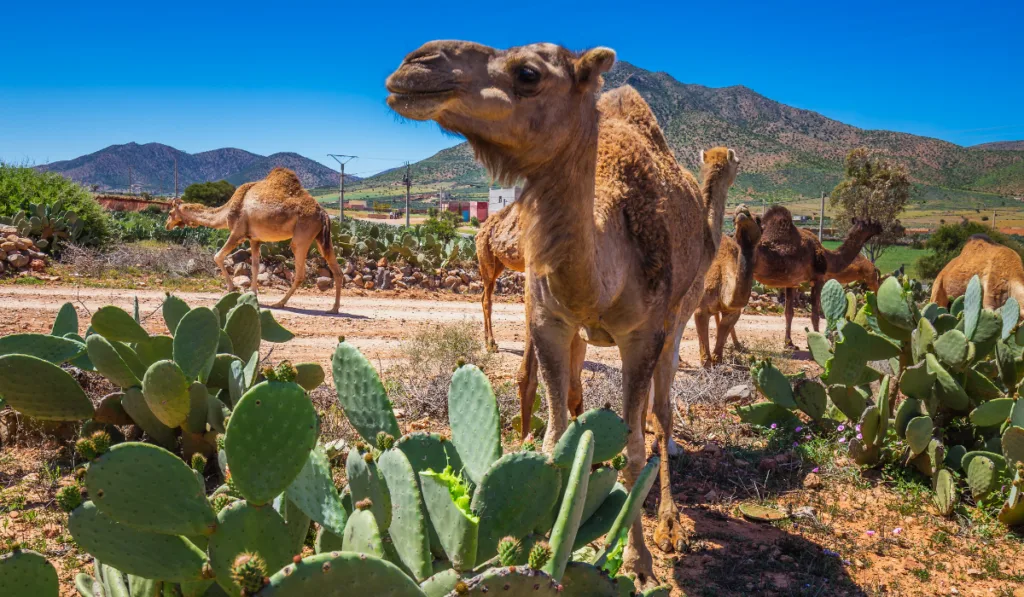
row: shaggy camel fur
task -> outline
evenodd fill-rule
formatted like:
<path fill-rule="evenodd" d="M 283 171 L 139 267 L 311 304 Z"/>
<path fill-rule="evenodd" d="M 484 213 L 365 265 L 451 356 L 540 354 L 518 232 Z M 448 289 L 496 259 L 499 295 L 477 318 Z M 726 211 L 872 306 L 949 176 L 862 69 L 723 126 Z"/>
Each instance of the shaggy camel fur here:
<path fill-rule="evenodd" d="M 1020 256 L 1012 249 L 994 242 L 987 235 L 977 234 L 970 238 L 958 256 L 950 261 L 939 273 L 932 286 L 931 301 L 941 306 L 948 306 L 952 299 L 965 294 L 968 283 L 975 274 L 979 276 L 983 290 L 983 306 L 988 309 L 999 309 L 1009 297 L 1015 298 L 1020 306 L 1024 307 L 1024 267 Z"/>
<path fill-rule="evenodd" d="M 549 396 L 549 419 L 543 447 L 550 451 L 567 426 L 567 396 L 573 369 L 572 349 L 581 327 L 589 344 L 618 345 L 623 364 L 624 417 L 629 427 L 627 483 L 633 485 L 646 459 L 642 419 L 653 378 L 659 434 L 661 495 L 655 541 L 664 550 L 682 547 L 684 537 L 672 497 L 668 453 L 673 417 L 668 393 L 678 365 L 678 346 L 684 326 L 700 299 L 705 274 L 718 249 L 725 204 L 705 205 L 694 177 L 678 165 L 648 105 L 633 88 L 623 87 L 597 98 L 603 74 L 614 64 L 615 52 L 601 47 L 578 55 L 554 44 L 535 44 L 503 51 L 470 42 L 432 41 L 409 55 L 387 82 L 389 105 L 405 118 L 433 121 L 467 138 L 479 159 L 498 181 L 524 180 L 520 215 L 528 288 L 530 332 Z M 632 526 L 625 561 L 644 578 L 653 574 L 653 560 L 644 542 L 640 519 Z"/>
<path fill-rule="evenodd" d="M 788 209 L 779 204 L 768 209 L 761 221 L 762 235 L 755 252 L 755 279 L 766 286 L 786 289 L 786 329 L 785 342 L 787 347 L 793 347 L 791 333 L 794 305 L 799 285 L 805 282 L 811 283 L 812 324 L 815 331 L 819 330 L 820 312 L 820 293 L 827 274 L 841 272 L 855 260 L 866 241 L 883 230 L 881 225 L 873 221 L 866 221 L 855 218 L 852 226 L 841 246 L 835 251 L 825 249 L 817 237 L 809 230 L 797 228 L 792 222 L 792 216 Z"/>
<path fill-rule="evenodd" d="M 828 272 L 825 276 L 825 281 L 834 279 L 843 285 L 858 282 L 862 282 L 870 291 L 877 291 L 881 282 L 881 276 L 879 270 L 868 258 L 860 253 L 851 264 L 841 271 L 837 273 Z"/>
<path fill-rule="evenodd" d="M 734 216 L 735 231 L 733 237 L 723 237 L 718 253 L 705 278 L 703 298 L 694 315 L 695 327 L 697 331 L 702 365 L 708 367 L 721 362 L 726 341 L 731 334 L 737 349 L 741 348 L 735 336 L 735 326 L 750 297 L 753 281 L 755 249 L 761 235 L 760 222 L 753 217 L 745 206 L 738 206 Z M 716 319 L 716 342 L 714 350 L 710 350 L 709 333 L 709 324 L 712 314 Z"/>
<path fill-rule="evenodd" d="M 332 273 L 336 292 L 335 303 L 329 313 L 338 313 L 340 305 L 340 296 L 343 279 L 332 245 L 330 221 L 327 212 L 305 191 L 295 173 L 285 168 L 274 168 L 263 181 L 241 185 L 225 205 L 214 208 L 192 203 L 173 202 L 166 224 L 167 230 L 185 226 L 193 227 L 198 226 L 230 230 L 229 239 L 214 258 L 224 277 L 229 291 L 235 290 L 232 278 L 224 264 L 226 258 L 234 248 L 245 240 L 249 240 L 252 263 L 251 291 L 257 293 L 261 243 L 291 240 L 291 249 L 295 258 L 296 269 L 292 285 L 283 298 L 272 306 L 283 307 L 305 278 L 306 258 L 311 245 L 314 241 Z"/>

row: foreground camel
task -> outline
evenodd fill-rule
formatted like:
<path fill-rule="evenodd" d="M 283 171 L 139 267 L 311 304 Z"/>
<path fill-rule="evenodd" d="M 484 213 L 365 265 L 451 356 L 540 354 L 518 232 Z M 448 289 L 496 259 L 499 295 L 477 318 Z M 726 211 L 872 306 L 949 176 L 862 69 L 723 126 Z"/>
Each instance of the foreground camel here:
<path fill-rule="evenodd" d="M 646 459 L 642 428 L 646 401 L 653 380 L 659 436 L 661 495 L 655 541 L 664 551 L 681 546 L 683 538 L 671 492 L 668 452 L 673 416 L 668 394 L 678 363 L 678 347 L 684 326 L 700 299 L 704 276 L 719 246 L 725 203 L 706 205 L 694 178 L 678 165 L 647 103 L 629 86 L 598 96 L 603 74 L 614 64 L 615 52 L 601 47 L 578 55 L 554 44 L 535 44 L 503 51 L 466 41 L 432 41 L 412 53 L 387 81 L 389 105 L 402 116 L 415 120 L 434 120 L 444 128 L 467 137 L 477 157 L 498 181 L 524 180 L 520 212 L 528 291 L 528 324 L 549 398 L 549 419 L 543 447 L 549 452 L 567 426 L 567 395 L 572 375 L 572 349 L 581 327 L 588 343 L 619 347 L 623 365 L 624 418 L 629 426 L 627 484 L 633 485 Z M 641 521 L 635 521 L 624 559 L 643 579 L 653 575 L 653 560 L 644 542 Z"/>
<path fill-rule="evenodd" d="M 306 258 L 310 247 L 314 241 L 332 273 L 336 292 L 335 303 L 329 313 L 339 313 L 342 273 L 333 250 L 329 215 L 305 190 L 293 171 L 283 168 L 274 168 L 263 181 L 244 184 L 237 188 L 230 200 L 222 206 L 211 208 L 198 204 L 173 200 L 166 224 L 168 230 L 185 226 L 194 227 L 198 226 L 230 230 L 229 239 L 214 258 L 224 277 L 229 292 L 235 289 L 231 276 L 224 264 L 226 258 L 235 247 L 245 240 L 249 240 L 252 263 L 251 280 L 251 291 L 257 293 L 261 243 L 290 240 L 296 269 L 292 285 L 285 295 L 274 307 L 283 307 L 305 278 Z"/>
<path fill-rule="evenodd" d="M 979 276 L 983 291 L 983 306 L 988 309 L 999 309 L 1008 298 L 1014 297 L 1020 306 L 1024 307 L 1024 267 L 1020 256 L 1012 249 L 994 242 L 985 234 L 976 234 L 969 239 L 958 256 L 953 259 L 940 271 L 932 286 L 931 301 L 941 306 L 948 306 L 952 299 L 965 294 L 970 279 L 975 275 Z"/>
<path fill-rule="evenodd" d="M 785 343 L 787 347 L 794 347 L 791 336 L 791 331 L 796 295 L 799 285 L 808 281 L 811 285 L 812 324 L 815 331 L 819 330 L 820 312 L 820 291 L 829 273 L 837 274 L 845 269 L 856 259 L 865 242 L 882 231 L 882 226 L 876 222 L 854 218 L 852 226 L 841 246 L 835 251 L 825 249 L 818 238 L 809 230 L 796 228 L 788 209 L 779 204 L 768 209 L 761 221 L 762 235 L 756 249 L 754 276 L 757 281 L 766 286 L 786 289 L 786 326 Z"/>
<path fill-rule="evenodd" d="M 834 279 L 843 285 L 858 282 L 863 283 L 867 289 L 874 292 L 878 290 L 881 282 L 881 276 L 879 270 L 866 256 L 859 254 L 851 264 L 841 271 L 837 273 L 828 272 L 825 276 L 825 281 Z"/>
<path fill-rule="evenodd" d="M 727 339 L 731 334 L 737 350 L 741 348 L 735 336 L 735 326 L 744 308 L 748 304 L 753 283 L 755 250 L 761 235 L 760 222 L 753 217 L 745 206 L 738 206 L 734 216 L 735 231 L 733 237 L 723 237 L 717 255 L 706 276 L 702 300 L 694 314 L 695 327 L 697 331 L 702 365 L 707 368 L 720 363 Z M 714 349 L 710 350 L 709 333 L 709 324 L 712 314 L 716 319 L 716 343 Z"/>

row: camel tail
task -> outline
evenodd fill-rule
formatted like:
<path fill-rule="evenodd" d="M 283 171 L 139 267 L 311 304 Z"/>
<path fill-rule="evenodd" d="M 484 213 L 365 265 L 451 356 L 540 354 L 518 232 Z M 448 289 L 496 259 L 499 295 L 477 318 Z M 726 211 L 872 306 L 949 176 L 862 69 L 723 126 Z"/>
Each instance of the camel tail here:
<path fill-rule="evenodd" d="M 322 257 L 327 258 L 329 253 L 333 252 L 330 215 L 326 211 L 321 208 L 319 213 L 321 222 L 321 230 L 318 234 L 317 240 L 325 253 Z"/>

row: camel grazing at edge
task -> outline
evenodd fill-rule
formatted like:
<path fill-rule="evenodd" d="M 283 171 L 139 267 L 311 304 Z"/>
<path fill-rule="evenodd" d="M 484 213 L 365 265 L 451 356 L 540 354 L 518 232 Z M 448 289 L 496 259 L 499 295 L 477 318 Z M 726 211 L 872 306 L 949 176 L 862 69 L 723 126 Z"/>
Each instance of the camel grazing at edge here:
<path fill-rule="evenodd" d="M 567 395 L 572 373 L 572 355 L 582 328 L 587 343 L 619 347 L 623 368 L 624 417 L 630 430 L 627 446 L 629 462 L 623 476 L 632 487 L 646 459 L 642 421 L 652 381 L 659 432 L 661 496 L 654 542 L 664 550 L 678 549 L 685 542 L 672 496 L 668 449 L 673 420 L 669 392 L 678 364 L 678 348 L 683 329 L 703 292 L 703 278 L 719 246 L 725 202 L 706 206 L 694 176 L 678 165 L 649 106 L 632 87 L 621 87 L 598 98 L 603 74 L 614 64 L 615 52 L 601 47 L 577 54 L 553 44 L 534 44 L 502 51 L 470 42 L 436 41 L 413 51 L 387 80 L 389 106 L 407 119 L 436 121 L 442 127 L 465 136 L 493 177 L 500 181 L 525 180 L 520 207 L 523 247 L 527 269 L 529 329 L 549 396 L 549 420 L 543 448 L 549 453 L 567 426 Z M 624 559 L 642 578 L 653 577 L 653 563 L 639 518 L 632 527 Z"/>
<path fill-rule="evenodd" d="M 702 366 L 707 367 L 720 363 L 727 339 L 731 334 L 737 350 L 741 347 L 735 336 L 735 326 L 744 308 L 748 304 L 753 283 L 756 246 L 761 236 L 760 222 L 752 216 L 746 206 L 738 206 L 734 216 L 735 231 L 733 237 L 723 237 L 717 255 L 706 276 L 702 300 L 694 314 L 694 321 L 697 332 Z M 712 314 L 716 320 L 716 341 L 714 349 L 710 350 L 709 333 L 709 324 Z"/>
<path fill-rule="evenodd" d="M 811 283 L 812 324 L 815 331 L 819 330 L 820 312 L 820 293 L 827 274 L 840 272 L 845 269 L 856 259 L 865 242 L 882 231 L 882 226 L 876 222 L 854 218 L 852 226 L 841 246 L 834 251 L 825 249 L 819 240 L 811 231 L 797 228 L 793 223 L 790 211 L 781 205 L 775 205 L 767 210 L 761 221 L 762 235 L 756 249 L 754 278 L 766 287 L 785 288 L 786 296 L 785 306 L 786 326 L 785 343 L 787 347 L 794 347 L 791 336 L 791 329 L 798 286 L 806 281 Z"/>
<path fill-rule="evenodd" d="M 475 237 L 480 275 L 483 288 L 482 303 L 484 322 L 485 344 L 489 352 L 497 352 L 498 348 L 494 337 L 491 322 L 493 292 L 498 278 L 505 269 L 520 272 L 525 272 L 526 267 L 520 245 L 519 224 L 519 204 L 514 202 L 495 214 L 490 216 L 484 221 Z"/>
<path fill-rule="evenodd" d="M 994 242 L 987 235 L 977 234 L 970 237 L 958 256 L 951 260 L 939 273 L 932 286 L 931 301 L 941 306 L 948 306 L 952 299 L 965 294 L 970 279 L 975 275 L 979 276 L 983 291 L 983 306 L 987 309 L 999 309 L 1009 297 L 1015 298 L 1020 306 L 1024 309 L 1024 267 L 1020 256 L 1012 249 Z"/>
<path fill-rule="evenodd" d="M 332 273 L 335 287 L 335 303 L 329 313 L 338 313 L 343 276 L 333 250 L 329 215 L 305 190 L 293 171 L 283 168 L 274 168 L 263 181 L 247 183 L 238 187 L 228 202 L 216 208 L 211 208 L 198 204 L 173 201 L 166 224 L 167 229 L 202 226 L 230 230 L 229 239 L 213 258 L 226 280 L 228 291 L 234 291 L 234 283 L 224 263 L 231 251 L 244 240 L 249 239 L 252 263 L 251 291 L 257 293 L 261 243 L 291 240 L 291 247 L 295 260 L 295 274 L 291 286 L 285 295 L 274 307 L 283 307 L 305 278 L 306 258 L 311 244 L 315 242 Z"/>
<path fill-rule="evenodd" d="M 841 271 L 837 273 L 826 273 L 825 277 L 825 281 L 833 279 L 844 285 L 856 282 L 860 282 L 864 284 L 868 290 L 874 292 L 878 290 L 881 282 L 881 276 L 879 271 L 875 265 L 866 257 L 859 253 L 851 264 Z"/>

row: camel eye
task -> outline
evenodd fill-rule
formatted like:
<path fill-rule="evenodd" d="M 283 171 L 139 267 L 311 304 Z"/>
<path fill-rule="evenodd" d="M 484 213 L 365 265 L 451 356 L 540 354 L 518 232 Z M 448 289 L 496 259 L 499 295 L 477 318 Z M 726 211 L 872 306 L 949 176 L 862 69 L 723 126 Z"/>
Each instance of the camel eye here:
<path fill-rule="evenodd" d="M 540 81 L 540 73 L 535 69 L 528 66 L 521 66 L 516 71 L 516 78 L 518 83 L 526 85 L 533 85 Z"/>

